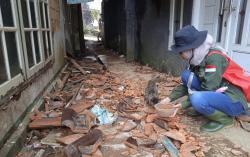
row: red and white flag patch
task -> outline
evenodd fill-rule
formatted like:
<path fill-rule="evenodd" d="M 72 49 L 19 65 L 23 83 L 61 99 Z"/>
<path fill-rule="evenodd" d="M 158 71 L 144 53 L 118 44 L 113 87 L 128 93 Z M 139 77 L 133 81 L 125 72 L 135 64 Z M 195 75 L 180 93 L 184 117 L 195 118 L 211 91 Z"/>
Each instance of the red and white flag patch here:
<path fill-rule="evenodd" d="M 214 65 L 206 65 L 205 70 L 205 72 L 216 72 L 216 66 Z"/>

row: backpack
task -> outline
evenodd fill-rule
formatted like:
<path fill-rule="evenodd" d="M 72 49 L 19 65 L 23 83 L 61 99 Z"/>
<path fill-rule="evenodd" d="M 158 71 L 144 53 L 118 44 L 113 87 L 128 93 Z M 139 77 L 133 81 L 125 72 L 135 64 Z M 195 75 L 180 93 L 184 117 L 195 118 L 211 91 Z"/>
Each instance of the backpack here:
<path fill-rule="evenodd" d="M 208 56 L 210 56 L 213 54 L 217 54 L 221 55 L 227 59 L 229 64 L 226 70 L 223 75 L 223 78 L 230 82 L 231 83 L 241 88 L 243 92 L 246 97 L 248 102 L 250 102 L 250 75 L 239 65 L 230 58 L 230 57 L 218 50 L 211 50 L 213 51 L 209 52 Z"/>

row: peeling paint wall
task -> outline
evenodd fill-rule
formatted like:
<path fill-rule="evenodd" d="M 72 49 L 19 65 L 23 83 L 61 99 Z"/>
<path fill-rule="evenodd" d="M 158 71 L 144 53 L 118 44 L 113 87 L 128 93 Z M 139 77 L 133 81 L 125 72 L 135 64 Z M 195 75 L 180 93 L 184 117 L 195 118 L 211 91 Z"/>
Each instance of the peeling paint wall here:
<path fill-rule="evenodd" d="M 50 1 L 50 12 L 51 22 L 52 30 L 53 32 L 57 32 L 58 30 L 59 28 L 60 30 L 60 5 L 59 0 L 52 0 L 54 1 Z"/>
<path fill-rule="evenodd" d="M 53 67 L 54 73 L 57 73 L 60 69 L 64 63 L 64 57 L 66 53 L 65 49 L 65 29 L 64 25 L 65 21 L 64 6 L 63 1 L 55 0 L 51 1 L 50 0 L 51 5 L 50 10 L 50 15 L 52 23 L 52 34 L 54 39 L 53 42 L 54 48 L 54 52 L 55 62 Z"/>
<path fill-rule="evenodd" d="M 32 104 L 37 97 L 41 94 L 45 88 L 49 83 L 55 76 L 64 65 L 65 45 L 64 21 L 63 2 L 59 0 L 50 0 L 50 14 L 52 30 L 53 48 L 54 58 L 52 62 L 52 66 L 48 66 L 48 69 L 45 69 L 45 72 L 41 73 L 41 75 L 33 80 L 26 89 L 22 91 L 20 96 L 17 100 L 13 100 L 1 107 L 0 112 L 1 121 L 0 122 L 0 146 L 2 146 L 6 140 L 12 132 L 12 131 L 20 121 L 22 116 L 26 114 L 26 112 Z"/>

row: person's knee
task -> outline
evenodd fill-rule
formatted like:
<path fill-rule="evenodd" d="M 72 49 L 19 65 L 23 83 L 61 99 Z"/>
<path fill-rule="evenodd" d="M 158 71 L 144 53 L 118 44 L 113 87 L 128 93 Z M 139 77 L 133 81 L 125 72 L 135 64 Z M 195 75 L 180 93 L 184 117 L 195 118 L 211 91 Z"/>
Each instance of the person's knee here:
<path fill-rule="evenodd" d="M 189 71 L 191 70 L 184 70 L 181 75 L 181 78 L 184 85 L 187 85 L 188 80 L 191 72 Z"/>
<path fill-rule="evenodd" d="M 190 96 L 190 100 L 193 107 L 193 108 L 199 112 L 201 112 L 201 113 L 205 110 L 206 110 L 207 105 L 206 101 L 206 97 L 205 97 L 204 93 L 200 92 L 196 92 L 194 93 Z"/>

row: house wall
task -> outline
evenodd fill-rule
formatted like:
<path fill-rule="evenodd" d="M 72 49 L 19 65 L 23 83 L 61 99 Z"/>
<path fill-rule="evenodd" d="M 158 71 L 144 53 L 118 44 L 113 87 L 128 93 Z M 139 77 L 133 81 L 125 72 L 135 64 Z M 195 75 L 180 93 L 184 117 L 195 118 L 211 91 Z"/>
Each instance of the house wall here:
<path fill-rule="evenodd" d="M 161 71 L 173 74 L 174 75 L 179 75 L 185 65 L 183 61 L 177 55 L 170 52 L 168 42 L 169 44 L 169 32 L 170 10 L 170 1 L 160 0 L 149 0 L 145 1 L 138 1 L 136 10 L 139 12 L 137 8 L 144 9 L 144 11 L 141 10 L 137 16 L 139 16 L 137 21 L 139 41 L 139 51 L 138 58 L 142 63 L 147 64 Z M 145 7 L 141 7 L 142 4 Z"/>
<path fill-rule="evenodd" d="M 42 94 L 42 93 L 51 80 L 54 78 L 59 71 L 64 65 L 65 61 L 64 62 L 65 48 L 65 42 L 64 37 L 65 39 L 64 26 L 64 14 L 63 9 L 64 11 L 63 2 L 60 0 L 54 0 L 50 2 L 50 13 L 52 29 L 53 47 L 54 59 L 44 67 L 42 71 L 38 72 L 36 77 L 31 81 L 26 86 L 20 93 L 15 93 L 16 95 L 11 96 L 9 95 L 12 99 L 1 105 L 0 110 L 0 115 L 1 119 L 0 124 L 0 146 L 2 146 L 12 132 L 18 125 L 20 123 L 21 119 L 26 113 L 32 105 L 35 99 Z"/>
<path fill-rule="evenodd" d="M 126 57 L 127 61 L 133 61 L 137 58 L 138 50 L 137 45 L 139 44 L 136 44 L 138 40 L 137 35 L 137 24 L 135 8 L 135 1 L 133 0 L 127 0 L 125 1 L 126 19 L 126 30 L 124 31 L 126 34 Z"/>
<path fill-rule="evenodd" d="M 250 22 L 250 1 L 225 1 L 224 8 L 228 8 L 231 3 L 232 9 L 225 9 L 220 10 L 222 1 L 208 0 L 195 0 L 193 11 L 197 14 L 193 14 L 193 18 L 192 23 L 200 30 L 208 30 L 208 33 L 211 34 L 216 42 L 216 46 L 220 46 L 224 48 L 232 59 L 241 66 L 250 74 L 250 65 L 249 61 L 250 53 L 250 46 L 249 42 L 250 32 L 249 26 Z M 240 42 L 239 42 L 236 35 L 240 35 Z M 244 17 L 244 20 L 241 19 Z M 244 2 L 248 2 L 244 4 Z"/>
<path fill-rule="evenodd" d="M 171 11 L 170 9 L 171 5 L 171 1 L 161 0 L 126 0 L 124 4 L 122 0 L 109 0 L 104 2 L 104 16 L 105 38 L 105 42 L 106 48 L 110 48 L 120 52 L 119 50 L 124 48 L 119 44 L 125 42 L 125 52 L 127 61 L 138 61 L 144 64 L 147 64 L 161 71 L 173 74 L 174 75 L 179 75 L 184 68 L 186 64 L 181 60 L 179 56 L 170 52 L 169 47 L 169 41 L 170 35 L 169 31 Z M 183 10 L 184 14 L 183 19 L 183 26 L 191 23 L 192 11 L 192 7 L 193 1 L 189 1 L 188 3 L 184 1 L 184 5 Z M 125 15 L 123 12 L 123 6 L 125 9 Z M 126 25 L 126 27 L 121 27 L 120 24 L 122 24 L 122 26 Z M 126 35 L 122 35 L 121 32 L 124 33 L 124 31 Z M 126 17 L 124 21 L 124 16 Z"/>
<path fill-rule="evenodd" d="M 146 1 L 140 0 L 135 2 L 139 2 L 135 5 L 138 6 L 135 10 L 137 10 L 136 14 L 140 16 L 137 19 L 137 23 L 139 40 L 138 45 L 139 43 L 139 48 L 138 60 L 144 64 L 147 64 L 161 71 L 175 75 L 179 75 L 186 65 L 184 61 L 182 61 L 178 55 L 171 53 L 169 47 L 172 45 L 169 45 L 169 34 L 170 16 L 174 16 L 170 12 L 170 6 L 171 1 L 159 0 L 150 0 Z M 183 10 L 184 14 L 183 19 L 183 26 L 187 25 L 191 23 L 192 11 L 192 1 L 184 1 L 184 5 Z M 144 11 L 139 12 L 140 14 L 137 13 L 140 8 L 144 10 Z M 144 4 L 144 7 L 140 7 Z"/>
<path fill-rule="evenodd" d="M 104 29 L 105 33 L 104 38 L 104 43 L 106 48 L 115 50 L 116 51 L 120 53 L 118 54 L 125 54 L 126 52 L 126 21 L 125 2 L 127 0 L 109 0 L 107 1 L 103 1 L 103 11 Z"/>
<path fill-rule="evenodd" d="M 77 57 L 81 55 L 85 52 L 85 45 L 83 33 L 83 25 L 81 8 L 81 4 L 70 5 L 69 6 L 65 0 L 64 2 L 64 6 L 65 24 L 64 22 L 65 36 L 66 52 L 69 53 L 74 56 Z"/>

